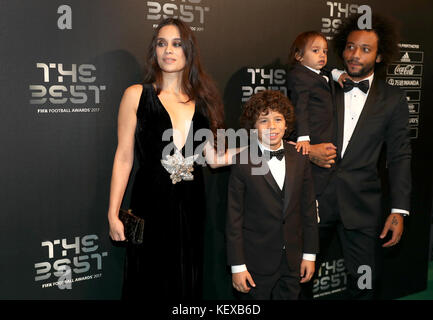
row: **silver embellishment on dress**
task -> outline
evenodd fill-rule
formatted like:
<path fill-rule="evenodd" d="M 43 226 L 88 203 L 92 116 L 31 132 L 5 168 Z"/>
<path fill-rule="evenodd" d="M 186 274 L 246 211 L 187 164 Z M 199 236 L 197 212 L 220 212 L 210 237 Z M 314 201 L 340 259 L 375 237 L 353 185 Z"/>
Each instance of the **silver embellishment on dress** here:
<path fill-rule="evenodd" d="M 167 171 L 170 175 L 173 185 L 182 180 L 190 181 L 194 179 L 192 172 L 194 170 L 193 165 L 198 156 L 198 154 L 185 158 L 182 155 L 177 149 L 173 156 L 168 155 L 165 160 L 161 160 L 162 165 Z"/>

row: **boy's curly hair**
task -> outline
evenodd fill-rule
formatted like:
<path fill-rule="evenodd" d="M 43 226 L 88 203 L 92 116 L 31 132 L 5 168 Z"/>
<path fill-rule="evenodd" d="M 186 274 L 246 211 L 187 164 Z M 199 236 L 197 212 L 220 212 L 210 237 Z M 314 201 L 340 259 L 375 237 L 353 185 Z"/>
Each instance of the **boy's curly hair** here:
<path fill-rule="evenodd" d="M 383 71 L 387 64 L 391 63 L 399 52 L 398 44 L 400 36 L 397 30 L 397 22 L 389 17 L 382 16 L 375 13 L 372 17 L 372 29 L 364 29 L 366 30 L 375 32 L 378 38 L 378 55 L 380 54 L 382 58 L 382 62 L 376 63 L 376 71 Z M 359 18 L 363 16 L 360 14 L 353 14 L 345 21 L 339 27 L 336 34 L 333 39 L 335 51 L 340 59 L 343 59 L 343 52 L 345 49 L 348 36 L 352 31 L 363 30 L 359 28 L 358 23 Z"/>
<path fill-rule="evenodd" d="M 246 102 L 243 108 L 240 120 L 241 125 L 248 130 L 255 128 L 255 124 L 257 120 L 262 113 L 267 114 L 272 110 L 280 113 L 284 116 L 287 128 L 286 131 L 286 137 L 293 130 L 295 119 L 294 108 L 291 102 L 282 92 L 274 90 L 266 90 L 255 94 Z"/>

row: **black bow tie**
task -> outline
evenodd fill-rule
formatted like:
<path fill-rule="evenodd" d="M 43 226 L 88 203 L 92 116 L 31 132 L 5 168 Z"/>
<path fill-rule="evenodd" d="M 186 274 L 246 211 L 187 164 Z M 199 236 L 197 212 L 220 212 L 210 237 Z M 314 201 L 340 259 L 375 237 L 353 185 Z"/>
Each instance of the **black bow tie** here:
<path fill-rule="evenodd" d="M 280 149 L 276 151 L 274 151 L 264 150 L 265 157 L 270 160 L 271 159 L 275 156 L 278 160 L 282 160 L 284 156 L 284 149 Z"/>
<path fill-rule="evenodd" d="M 364 80 L 357 83 L 356 83 L 349 79 L 348 79 L 344 82 L 344 86 L 343 88 L 344 92 L 348 92 L 351 91 L 354 87 L 358 87 L 359 89 L 365 93 L 367 93 L 369 88 L 369 80 Z"/>

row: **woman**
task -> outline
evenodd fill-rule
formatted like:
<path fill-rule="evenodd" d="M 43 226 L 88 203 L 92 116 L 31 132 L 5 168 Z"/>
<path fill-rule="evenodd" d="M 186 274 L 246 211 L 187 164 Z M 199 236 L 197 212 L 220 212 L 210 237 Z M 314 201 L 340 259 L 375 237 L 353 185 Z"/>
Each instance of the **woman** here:
<path fill-rule="evenodd" d="M 144 85 L 134 85 L 126 89 L 120 105 L 118 120 L 118 143 L 113 166 L 108 217 L 111 238 L 116 241 L 125 241 L 123 224 L 118 217 L 118 213 L 134 160 L 134 150 L 138 158 L 139 169 L 136 175 L 132 191 L 131 208 L 135 214 L 145 219 L 145 232 L 143 246 L 128 246 L 126 257 L 123 298 L 184 299 L 193 300 L 201 298 L 202 276 L 202 261 L 205 202 L 204 184 L 201 167 L 195 162 L 189 176 L 169 172 L 170 168 L 162 165 L 161 160 L 166 160 L 178 152 L 184 158 L 201 156 L 200 147 L 204 145 L 205 160 L 213 167 L 218 163 L 228 164 L 231 156 L 227 151 L 222 162 L 217 156 L 211 139 L 203 138 L 199 141 L 193 141 L 194 134 L 200 129 L 210 129 L 215 137 L 217 128 L 223 128 L 223 106 L 215 85 L 202 69 L 195 37 L 188 26 L 179 20 L 170 18 L 160 22 L 149 47 Z M 171 128 L 174 132 L 169 142 L 165 137 Z"/>

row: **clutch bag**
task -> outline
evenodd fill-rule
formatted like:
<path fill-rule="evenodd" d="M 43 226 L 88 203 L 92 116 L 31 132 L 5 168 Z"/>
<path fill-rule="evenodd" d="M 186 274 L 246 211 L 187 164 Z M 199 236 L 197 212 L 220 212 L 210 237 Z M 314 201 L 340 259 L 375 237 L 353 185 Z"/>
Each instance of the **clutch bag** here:
<path fill-rule="evenodd" d="M 120 209 L 119 212 L 119 218 L 122 222 L 124 226 L 124 233 L 127 241 L 135 245 L 139 245 L 143 243 L 144 231 L 144 227 L 145 223 L 144 219 L 136 216 L 132 212 L 132 210 L 128 210 Z"/>

